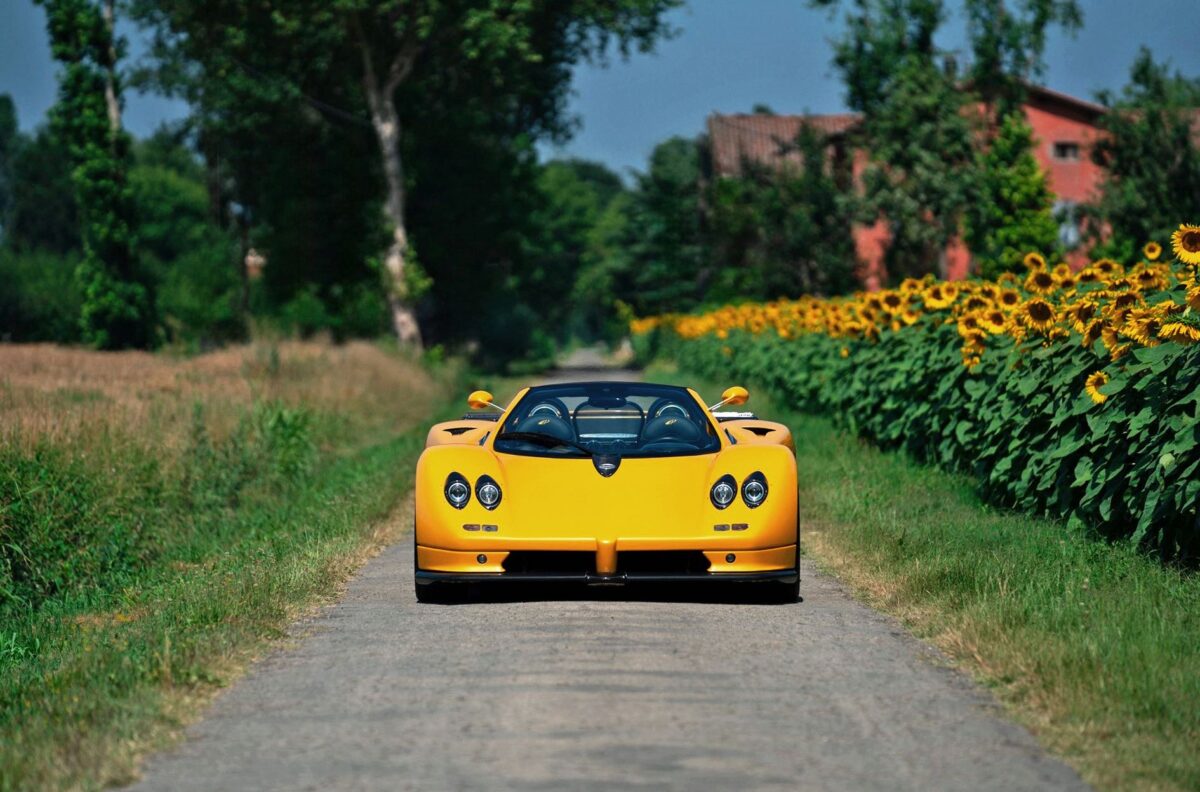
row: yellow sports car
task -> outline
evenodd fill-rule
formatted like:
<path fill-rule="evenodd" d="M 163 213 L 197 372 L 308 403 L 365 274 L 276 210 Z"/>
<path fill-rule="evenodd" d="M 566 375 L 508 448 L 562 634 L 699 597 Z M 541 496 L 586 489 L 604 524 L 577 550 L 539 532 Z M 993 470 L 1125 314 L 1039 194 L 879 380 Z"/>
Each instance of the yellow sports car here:
<path fill-rule="evenodd" d="M 720 411 L 746 403 L 746 389 L 730 387 L 711 408 L 690 388 L 632 382 L 583 382 L 536 386 L 521 390 L 506 408 L 494 404 L 491 394 L 477 390 L 467 401 L 476 412 L 432 427 L 416 471 L 415 525 L 416 593 L 420 601 L 443 601 L 463 592 L 462 584 L 513 581 L 569 581 L 608 585 L 638 582 L 695 581 L 752 584 L 777 600 L 797 601 L 799 590 L 799 546 L 795 455 L 790 431 L 782 424 L 759 420 L 752 413 Z"/>

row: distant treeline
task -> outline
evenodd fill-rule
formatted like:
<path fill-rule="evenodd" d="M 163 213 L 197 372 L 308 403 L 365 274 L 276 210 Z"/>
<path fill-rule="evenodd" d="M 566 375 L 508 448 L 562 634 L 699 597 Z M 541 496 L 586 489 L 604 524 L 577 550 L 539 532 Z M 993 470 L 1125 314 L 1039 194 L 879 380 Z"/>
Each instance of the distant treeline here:
<path fill-rule="evenodd" d="M 891 240 L 886 265 L 893 278 L 934 271 L 949 238 L 964 237 L 987 275 L 1014 268 L 1028 250 L 1060 251 L 1051 195 L 1032 155 L 1033 141 L 1020 113 L 1023 86 L 1040 75 L 1046 30 L 1078 28 L 1082 18 L 1074 0 L 1037 0 L 1012 10 L 999 0 L 967 0 L 970 57 L 952 59 L 933 44 L 946 15 L 942 0 L 866 0 L 849 4 L 834 61 L 850 108 L 863 116 L 854 143 L 870 157 L 853 190 L 828 157 L 826 141 L 812 130 L 789 142 L 803 166 L 785 173 L 747 163 L 736 179 L 712 174 L 707 140 L 675 138 L 656 146 L 645 169 L 627 180 L 597 162 L 537 160 L 535 143 L 568 139 L 573 121 L 564 109 L 575 64 L 654 46 L 672 31 L 666 15 L 680 0 L 533 2 L 299 2 L 284 9 L 245 0 L 137 0 L 121 6 L 152 40 L 147 57 L 127 65 L 111 26 L 112 0 L 45 0 L 52 46 L 60 65 L 60 96 L 48 122 L 31 134 L 19 133 L 11 99 L 0 98 L 0 337 L 117 347 L 163 344 L 200 348 L 244 337 L 257 328 L 341 338 L 395 333 L 406 343 L 471 350 L 485 366 L 544 362 L 566 341 L 619 338 L 630 316 L 689 310 L 702 304 L 838 293 L 856 286 L 852 224 L 885 219 Z M 1123 91 L 1100 100 L 1124 111 L 1105 115 L 1108 140 L 1093 152 L 1106 174 L 1103 193 L 1088 211 L 1096 254 L 1127 260 L 1149 239 L 1163 241 L 1173 222 L 1200 213 L 1200 161 L 1191 127 L 1200 81 L 1183 77 L 1143 50 Z M 142 140 L 131 140 L 120 126 L 120 92 L 130 86 L 184 98 L 191 114 Z M 979 102 L 991 109 L 982 131 L 965 108 Z"/>

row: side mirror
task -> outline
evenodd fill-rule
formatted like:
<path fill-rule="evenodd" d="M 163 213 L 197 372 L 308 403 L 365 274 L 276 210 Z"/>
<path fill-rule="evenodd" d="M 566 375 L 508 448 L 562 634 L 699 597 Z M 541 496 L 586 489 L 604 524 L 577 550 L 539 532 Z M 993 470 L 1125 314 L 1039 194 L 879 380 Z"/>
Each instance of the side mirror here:
<path fill-rule="evenodd" d="M 714 411 L 725 406 L 738 406 L 744 404 L 749 398 L 749 393 L 744 387 L 738 386 L 731 386 L 722 393 L 722 400 L 716 404 L 709 407 L 710 412 Z"/>
<path fill-rule="evenodd" d="M 722 400 L 724 405 L 735 406 L 739 406 L 746 403 L 749 398 L 749 394 L 746 388 L 739 386 L 733 386 L 726 389 L 722 394 Z"/>
<path fill-rule="evenodd" d="M 473 409 L 479 410 L 494 406 L 493 401 L 494 398 L 492 394 L 483 390 L 476 390 L 469 395 L 467 401 L 469 406 Z"/>

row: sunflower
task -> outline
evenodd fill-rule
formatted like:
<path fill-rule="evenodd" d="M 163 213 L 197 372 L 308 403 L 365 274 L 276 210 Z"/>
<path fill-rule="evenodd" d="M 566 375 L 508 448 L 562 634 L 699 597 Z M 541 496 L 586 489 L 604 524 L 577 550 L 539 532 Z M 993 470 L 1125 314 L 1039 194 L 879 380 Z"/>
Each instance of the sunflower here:
<path fill-rule="evenodd" d="M 1160 343 L 1157 337 L 1162 326 L 1159 317 L 1151 311 L 1143 310 L 1136 310 L 1131 312 L 1125 324 L 1121 329 L 1121 334 L 1133 339 L 1143 346 L 1155 346 Z"/>
<path fill-rule="evenodd" d="M 1027 291 L 1037 294 L 1050 294 L 1058 288 L 1058 281 L 1052 274 L 1042 269 L 1033 270 L 1025 281 L 1024 286 Z"/>
<path fill-rule="evenodd" d="M 998 300 L 1001 306 L 1011 309 L 1019 305 L 1021 300 L 1019 293 L 1015 290 L 1011 289 L 1002 289 L 998 296 Z"/>
<path fill-rule="evenodd" d="M 918 311 L 910 306 L 905 308 L 900 315 L 900 317 L 904 324 L 910 326 L 916 323 L 920 317 Z"/>
<path fill-rule="evenodd" d="M 1024 256 L 1023 261 L 1024 265 L 1031 271 L 1042 270 L 1046 269 L 1046 260 L 1039 252 L 1029 252 Z"/>
<path fill-rule="evenodd" d="M 1178 343 L 1182 345 L 1188 345 L 1200 342 L 1200 328 L 1178 321 L 1174 321 L 1163 324 L 1158 334 L 1160 338 Z"/>
<path fill-rule="evenodd" d="M 1005 272 L 996 278 L 996 282 L 1000 287 L 1011 286 L 1015 286 L 1019 281 L 1019 279 L 1015 273 L 1011 272 Z"/>
<path fill-rule="evenodd" d="M 1085 384 L 1085 391 L 1095 404 L 1102 404 L 1108 399 L 1108 395 L 1103 393 L 1098 389 L 1109 383 L 1110 379 L 1107 373 L 1103 371 L 1096 371 L 1087 377 Z"/>
<path fill-rule="evenodd" d="M 1092 268 L 1102 276 L 1106 277 L 1114 275 L 1122 271 L 1121 265 L 1109 258 L 1102 258 L 1092 264 Z"/>
<path fill-rule="evenodd" d="M 985 312 L 981 317 L 980 322 L 981 326 L 988 332 L 994 335 L 1002 334 L 1005 331 L 1007 324 L 1005 313 L 997 309 L 993 309 Z"/>
<path fill-rule="evenodd" d="M 971 338 L 976 337 L 982 332 L 983 328 L 978 316 L 974 314 L 968 314 L 961 317 L 957 323 L 957 329 L 959 334 L 965 338 Z"/>
<path fill-rule="evenodd" d="M 1064 309 L 1064 313 L 1076 331 L 1082 333 L 1085 326 L 1093 320 L 1097 312 L 1097 307 L 1094 303 L 1084 300 L 1073 304 Z"/>
<path fill-rule="evenodd" d="M 1101 319 L 1094 319 L 1081 331 L 1082 339 L 1082 346 L 1086 348 L 1091 348 L 1098 339 L 1103 335 L 1104 323 Z"/>
<path fill-rule="evenodd" d="M 1153 262 L 1158 260 L 1162 253 L 1162 246 L 1156 242 L 1152 241 L 1146 244 L 1143 248 L 1143 253 L 1147 260 Z"/>
<path fill-rule="evenodd" d="M 1045 333 L 1054 325 L 1056 318 L 1056 313 L 1053 307 L 1043 299 L 1035 297 L 1026 302 L 1021 306 L 1020 315 L 1024 323 L 1030 328 L 1038 332 Z"/>
<path fill-rule="evenodd" d="M 924 301 L 927 308 L 934 310 L 941 310 L 947 308 L 954 303 L 958 291 L 946 284 L 934 284 L 927 289 L 924 294 Z"/>
<path fill-rule="evenodd" d="M 1172 234 L 1171 241 L 1173 250 L 1177 258 L 1184 263 L 1196 265 L 1200 263 L 1200 226 L 1183 224 Z"/>
<path fill-rule="evenodd" d="M 1100 277 L 1098 272 L 1090 267 L 1083 270 L 1076 276 L 1079 283 L 1094 283 L 1099 281 Z"/>
<path fill-rule="evenodd" d="M 887 292 L 882 296 L 882 301 L 887 310 L 893 312 L 897 312 L 904 304 L 905 300 L 901 294 L 894 292 Z"/>
<path fill-rule="evenodd" d="M 988 300 L 994 301 L 997 297 L 999 293 L 999 289 L 996 285 L 989 283 L 985 283 L 980 285 L 977 291 L 978 295 Z"/>
<path fill-rule="evenodd" d="M 1200 285 L 1196 285 L 1188 289 L 1186 293 L 1186 300 L 1189 307 L 1196 311 L 1200 311 Z"/>

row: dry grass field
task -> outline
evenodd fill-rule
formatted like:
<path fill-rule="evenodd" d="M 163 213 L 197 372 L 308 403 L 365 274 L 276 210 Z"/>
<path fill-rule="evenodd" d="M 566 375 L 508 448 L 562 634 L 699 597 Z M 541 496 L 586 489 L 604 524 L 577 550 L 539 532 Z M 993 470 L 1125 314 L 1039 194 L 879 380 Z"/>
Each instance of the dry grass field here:
<path fill-rule="evenodd" d="M 132 779 L 141 752 L 164 743 L 204 700 L 300 613 L 333 593 L 364 555 L 387 538 L 379 527 L 411 486 L 412 469 L 430 420 L 459 403 L 461 372 L 449 365 L 431 366 L 381 345 L 286 341 L 254 343 L 184 359 L 136 352 L 106 353 L 44 345 L 0 346 L 0 789 L 98 788 Z"/>
<path fill-rule="evenodd" d="M 242 412 L 255 403 L 275 402 L 328 415 L 356 433 L 401 431 L 427 415 L 440 391 L 435 378 L 418 363 L 363 341 L 339 346 L 313 341 L 289 341 L 232 347 L 185 360 L 143 352 L 101 352 L 44 344 L 0 346 L 0 440 L 27 446 L 41 442 L 87 446 L 92 442 L 109 442 L 120 433 L 154 443 L 164 450 L 180 449 L 187 439 L 191 418 L 198 404 L 204 410 L 210 431 L 219 437 L 231 432 Z"/>

